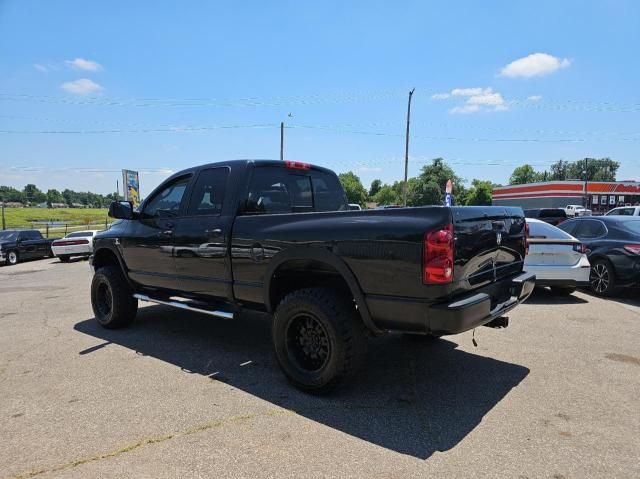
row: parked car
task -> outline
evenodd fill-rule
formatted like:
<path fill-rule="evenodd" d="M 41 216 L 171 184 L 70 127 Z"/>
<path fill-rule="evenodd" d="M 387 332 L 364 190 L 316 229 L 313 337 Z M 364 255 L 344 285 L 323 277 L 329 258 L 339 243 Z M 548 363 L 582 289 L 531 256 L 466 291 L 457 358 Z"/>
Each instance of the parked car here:
<path fill-rule="evenodd" d="M 581 205 L 567 205 L 565 208 L 566 215 L 569 217 L 590 216 L 592 215 L 592 210 L 588 209 Z"/>
<path fill-rule="evenodd" d="M 524 210 L 525 217 L 539 219 L 543 221 L 552 225 L 557 225 L 566 220 L 567 219 L 567 215 L 564 209 L 560 208 L 536 208 L 534 209 L 528 209 Z"/>
<path fill-rule="evenodd" d="M 561 295 L 570 295 L 580 286 L 589 286 L 590 264 L 586 254 L 586 248 L 579 240 L 560 229 L 543 221 L 534 219 L 526 219 L 530 229 L 529 244 L 529 252 L 526 256 L 524 270 L 536 274 L 536 286 L 543 286 L 550 287 L 553 293 Z"/>
<path fill-rule="evenodd" d="M 585 244 L 591 266 L 590 283 L 591 288 L 596 294 L 608 296 L 615 294 L 619 288 L 637 286 L 640 281 L 640 217 L 615 216 L 583 217 L 567 220 L 558 227 L 577 238 Z"/>
<path fill-rule="evenodd" d="M 640 216 L 640 206 L 628 206 L 626 207 L 618 207 L 611 210 L 606 213 L 605 216 Z"/>
<path fill-rule="evenodd" d="M 505 327 L 508 323 L 504 315 L 528 297 L 534 288 L 535 275 L 522 272 L 527 244 L 525 219 L 519 207 L 426 207 L 379 210 L 350 211 L 345 194 L 335 172 L 297 161 L 241 161 L 217 163 L 177 172 L 152 192 L 135 212 L 127 202 L 112 202 L 109 215 L 125 221 L 95 236 L 92 264 L 95 271 L 91 288 L 91 300 L 97 323 L 107 328 L 123 327 L 134 321 L 139 299 L 228 319 L 244 308 L 272 314 L 272 339 L 279 364 L 290 381 L 299 388 L 316 393 L 327 391 L 352 376 L 365 358 L 368 335 L 393 331 L 435 336 L 460 333 L 482 325 Z M 199 254 L 204 243 L 208 255 Z M 190 255 L 175 254 L 188 249 Z"/>
<path fill-rule="evenodd" d="M 3 262 L 8 265 L 14 265 L 23 260 L 43 258 L 52 256 L 51 246 L 52 240 L 44 238 L 38 230 L 4 230 L 0 232 L 0 263 Z"/>
<path fill-rule="evenodd" d="M 68 262 L 71 257 L 78 256 L 89 257 L 93 251 L 93 238 L 98 231 L 96 230 L 89 230 L 83 231 L 69 233 L 63 238 L 54 240 L 52 244 L 52 252 L 59 258 L 61 262 Z"/>

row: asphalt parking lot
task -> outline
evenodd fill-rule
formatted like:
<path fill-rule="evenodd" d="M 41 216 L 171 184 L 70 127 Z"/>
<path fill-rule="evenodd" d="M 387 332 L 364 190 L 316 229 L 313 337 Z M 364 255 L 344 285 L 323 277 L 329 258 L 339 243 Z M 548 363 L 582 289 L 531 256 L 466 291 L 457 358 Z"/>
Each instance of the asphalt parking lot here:
<path fill-rule="evenodd" d="M 511 314 L 511 325 L 505 330 L 477 329 L 478 348 L 473 346 L 470 333 L 435 341 L 413 340 L 394 334 L 371 340 L 367 368 L 349 388 L 324 399 L 302 394 L 287 384 L 272 355 L 268 322 L 256 316 L 224 321 L 154 305 L 142 307 L 132 328 L 108 332 L 95 324 L 88 296 L 91 273 L 86 260 L 63 264 L 55 258 L 0 268 L 0 478 L 174 477 L 500 477 L 529 478 L 640 477 L 640 302 L 630 297 L 608 301 L 581 293 L 569 298 L 556 298 L 542 291 Z"/>

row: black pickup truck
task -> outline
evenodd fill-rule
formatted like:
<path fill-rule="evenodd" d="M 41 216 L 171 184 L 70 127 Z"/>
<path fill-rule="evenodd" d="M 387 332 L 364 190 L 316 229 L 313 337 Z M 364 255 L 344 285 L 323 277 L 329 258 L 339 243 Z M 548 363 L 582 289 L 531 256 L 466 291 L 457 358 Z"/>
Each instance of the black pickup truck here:
<path fill-rule="evenodd" d="M 17 264 L 20 260 L 35 259 L 54 256 L 51 250 L 52 239 L 44 238 L 38 230 L 6 230 L 0 231 L 0 264 L 13 265 Z"/>
<path fill-rule="evenodd" d="M 302 390 L 319 393 L 330 389 L 354 373 L 366 355 L 367 336 L 393 331 L 434 336 L 460 333 L 481 325 L 506 326 L 505 314 L 531 294 L 536 277 L 523 272 L 523 262 L 528 245 L 526 224 L 521 208 L 487 207 L 425 207 L 351 211 L 337 176 L 332 171 L 300 162 L 251 160 L 210 164 L 181 171 L 164 182 L 134 211 L 130 203 L 114 202 L 109 215 L 124 221 L 95 236 L 91 298 L 96 319 L 103 327 L 116 328 L 133 322 L 139 299 L 231 319 L 243 308 L 264 311 L 272 320 L 272 337 L 278 361 L 288 379 Z"/>

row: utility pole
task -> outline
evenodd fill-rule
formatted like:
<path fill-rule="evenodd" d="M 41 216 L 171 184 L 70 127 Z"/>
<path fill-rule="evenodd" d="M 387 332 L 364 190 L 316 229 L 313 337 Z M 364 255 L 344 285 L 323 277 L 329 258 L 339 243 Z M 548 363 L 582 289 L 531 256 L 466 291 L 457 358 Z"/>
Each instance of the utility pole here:
<path fill-rule="evenodd" d="M 585 165 L 584 170 L 585 177 L 584 175 L 584 207 L 587 208 L 588 206 L 588 158 L 585 158 L 584 161 Z"/>
<path fill-rule="evenodd" d="M 403 206 L 407 207 L 407 194 L 408 186 L 407 184 L 408 170 L 409 140 L 410 128 L 410 120 L 411 104 L 412 96 L 415 90 L 415 87 L 409 92 L 407 113 L 406 132 L 405 157 L 404 179 L 403 190 Z"/>
<path fill-rule="evenodd" d="M 284 122 L 281 122 L 280 127 L 280 160 L 283 161 L 284 159 Z"/>

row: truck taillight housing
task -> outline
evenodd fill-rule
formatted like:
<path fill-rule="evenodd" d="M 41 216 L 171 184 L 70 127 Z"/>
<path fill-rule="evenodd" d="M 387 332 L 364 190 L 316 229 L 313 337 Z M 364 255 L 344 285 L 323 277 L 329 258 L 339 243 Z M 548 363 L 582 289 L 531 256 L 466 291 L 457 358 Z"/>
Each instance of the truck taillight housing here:
<path fill-rule="evenodd" d="M 438 230 L 427 232 L 424 237 L 423 248 L 423 284 L 445 284 L 453 282 L 454 262 L 454 244 L 453 225 L 449 224 Z"/>

